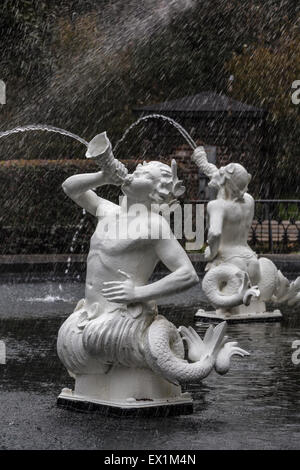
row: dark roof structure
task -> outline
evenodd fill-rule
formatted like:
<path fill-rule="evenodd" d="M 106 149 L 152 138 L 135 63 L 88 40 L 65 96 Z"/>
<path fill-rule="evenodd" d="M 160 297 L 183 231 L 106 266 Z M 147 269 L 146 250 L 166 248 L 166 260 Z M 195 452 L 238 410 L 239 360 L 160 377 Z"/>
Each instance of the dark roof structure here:
<path fill-rule="evenodd" d="M 213 92 L 205 91 L 192 96 L 187 96 L 180 99 L 139 107 L 135 107 L 133 111 L 140 113 L 149 112 L 160 113 L 158 112 L 193 114 L 202 114 L 231 113 L 243 115 L 248 115 L 260 117 L 265 114 L 265 110 L 243 103 L 225 95 Z"/>

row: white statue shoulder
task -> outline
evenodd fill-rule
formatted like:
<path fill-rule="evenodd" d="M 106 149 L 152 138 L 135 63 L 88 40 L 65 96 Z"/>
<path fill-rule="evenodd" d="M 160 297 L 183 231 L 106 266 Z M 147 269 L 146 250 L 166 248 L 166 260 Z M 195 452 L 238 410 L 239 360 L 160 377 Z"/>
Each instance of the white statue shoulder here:
<path fill-rule="evenodd" d="M 252 204 L 254 205 L 255 204 L 255 200 L 254 199 L 249 193 L 245 193 L 244 195 L 244 199 L 246 203 L 248 203 L 252 205 Z"/>
<path fill-rule="evenodd" d="M 99 203 L 97 207 L 96 214 L 95 214 L 98 219 L 101 219 L 110 215 L 120 213 L 121 209 L 120 206 L 110 201 L 105 199 L 99 198 L 100 199 Z"/>

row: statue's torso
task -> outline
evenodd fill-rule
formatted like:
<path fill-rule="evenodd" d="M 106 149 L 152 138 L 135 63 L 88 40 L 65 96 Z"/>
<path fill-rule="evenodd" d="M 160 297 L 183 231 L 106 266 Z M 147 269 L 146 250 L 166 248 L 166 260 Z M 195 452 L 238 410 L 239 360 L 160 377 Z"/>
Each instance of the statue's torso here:
<path fill-rule="evenodd" d="M 223 220 L 223 225 L 220 248 L 221 252 L 229 247 L 231 251 L 234 247 L 244 246 L 248 247 L 247 242 L 250 228 L 252 224 L 254 212 L 254 199 L 246 193 L 242 202 L 240 201 L 223 200 L 222 203 L 224 213 Z"/>
<path fill-rule="evenodd" d="M 87 261 L 86 294 L 86 300 L 88 304 L 97 301 L 105 304 L 107 302 L 101 294 L 101 289 L 104 287 L 103 282 L 112 281 L 124 281 L 125 277 L 118 271 L 120 270 L 129 274 L 136 285 L 142 285 L 146 284 L 153 271 L 158 260 L 150 235 L 150 231 L 148 227 L 148 219 L 145 219 L 141 226 L 140 234 L 136 235 L 129 230 L 129 233 L 116 230 L 105 231 L 104 224 L 108 224 L 115 219 L 115 214 L 111 214 L 104 222 L 100 219 L 90 242 L 90 249 Z M 130 219 L 128 219 L 128 224 L 130 223 Z M 121 219 L 120 224 L 124 221 Z"/>
<path fill-rule="evenodd" d="M 223 222 L 220 243 L 217 256 L 214 260 L 213 265 L 225 262 L 234 262 L 234 260 L 240 259 L 243 264 L 248 262 L 257 258 L 255 254 L 249 246 L 248 243 L 248 237 L 254 214 L 254 202 L 253 197 L 246 193 L 244 196 L 243 201 L 237 201 L 220 199 L 213 201 L 214 205 L 214 209 L 223 215 Z"/>

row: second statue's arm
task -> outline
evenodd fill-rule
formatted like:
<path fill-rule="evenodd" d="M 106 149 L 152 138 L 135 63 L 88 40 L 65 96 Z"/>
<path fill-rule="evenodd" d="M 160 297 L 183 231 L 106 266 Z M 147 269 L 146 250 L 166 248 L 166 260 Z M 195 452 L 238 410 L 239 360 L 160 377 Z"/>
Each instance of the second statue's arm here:
<path fill-rule="evenodd" d="M 196 164 L 202 173 L 203 173 L 211 179 L 213 175 L 219 169 L 213 164 L 208 162 L 206 152 L 203 146 L 198 146 L 194 151 L 191 157 L 191 158 Z"/>

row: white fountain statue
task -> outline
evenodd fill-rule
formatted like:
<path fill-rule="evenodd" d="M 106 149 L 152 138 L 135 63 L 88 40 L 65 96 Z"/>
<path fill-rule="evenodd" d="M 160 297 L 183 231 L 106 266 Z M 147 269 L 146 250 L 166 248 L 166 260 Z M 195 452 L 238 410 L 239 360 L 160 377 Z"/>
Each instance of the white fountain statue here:
<path fill-rule="evenodd" d="M 207 207 L 208 219 L 208 246 L 205 251 L 206 269 L 207 273 L 204 278 L 202 286 L 205 294 L 216 310 L 211 312 L 207 312 L 201 309 L 196 313 L 196 317 L 223 320 L 276 319 L 282 316 L 280 310 L 266 312 L 266 302 L 285 303 L 289 305 L 294 305 L 300 302 L 300 277 L 290 283 L 276 267 L 272 261 L 264 257 L 258 259 L 256 254 L 247 243 L 249 231 L 253 220 L 255 203 L 253 197 L 246 192 L 251 176 L 241 164 L 231 163 L 219 169 L 213 164 L 208 163 L 204 148 L 200 146 L 194 150 L 192 158 L 202 172 L 210 178 L 209 186 L 217 191 L 217 198 L 209 202 Z"/>
<path fill-rule="evenodd" d="M 114 158 L 106 133 L 97 136 L 90 142 L 86 156 L 98 159 L 103 171 L 71 176 L 63 184 L 64 191 L 72 200 L 97 218 L 97 226 L 91 241 L 87 264 L 85 298 L 79 301 L 74 311 L 60 328 L 58 336 L 58 355 L 70 374 L 75 380 L 75 391 L 64 388 L 58 399 L 58 405 L 62 407 L 127 414 L 149 413 L 153 415 L 187 413 L 192 411 L 192 399 L 188 393 L 182 393 L 181 384 L 189 382 L 198 382 L 208 376 L 213 369 L 221 375 L 229 371 L 231 355 L 243 356 L 249 354 L 225 336 L 226 322 L 208 328 L 203 341 L 192 327 L 182 327 L 178 328 L 158 313 L 155 301 L 163 296 L 168 296 L 190 287 L 198 282 L 198 277 L 186 253 L 172 233 L 164 217 L 152 210 L 152 203 L 168 204 L 185 191 L 177 176 L 176 163 L 173 159 L 171 166 L 155 161 L 139 164 L 133 174 L 128 175 L 126 168 Z M 120 206 L 98 196 L 94 189 L 107 184 L 120 185 L 124 196 Z M 170 271 L 165 277 L 152 283 L 147 282 L 159 261 L 163 262 Z M 140 210 L 139 214 L 135 211 L 137 204 Z"/>

